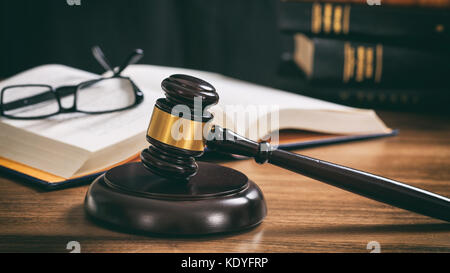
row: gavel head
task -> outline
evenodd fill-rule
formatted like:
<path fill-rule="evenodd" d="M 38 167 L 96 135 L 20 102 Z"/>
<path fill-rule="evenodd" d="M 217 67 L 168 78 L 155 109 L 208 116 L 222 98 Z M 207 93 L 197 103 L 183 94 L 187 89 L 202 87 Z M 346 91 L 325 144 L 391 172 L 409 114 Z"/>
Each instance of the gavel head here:
<path fill-rule="evenodd" d="M 202 155 L 205 147 L 205 143 L 204 132 L 210 129 L 210 125 L 213 115 L 207 111 L 207 108 L 217 103 L 219 99 L 219 97 L 214 87 L 207 82 L 191 76 L 179 74 L 175 74 L 165 79 L 161 84 L 162 88 L 165 92 L 166 98 L 157 99 L 147 132 L 147 140 L 151 145 L 149 148 L 142 151 L 141 156 L 142 163 L 146 168 L 157 175 L 177 180 L 186 181 L 191 177 L 197 173 L 198 166 L 194 158 Z"/>

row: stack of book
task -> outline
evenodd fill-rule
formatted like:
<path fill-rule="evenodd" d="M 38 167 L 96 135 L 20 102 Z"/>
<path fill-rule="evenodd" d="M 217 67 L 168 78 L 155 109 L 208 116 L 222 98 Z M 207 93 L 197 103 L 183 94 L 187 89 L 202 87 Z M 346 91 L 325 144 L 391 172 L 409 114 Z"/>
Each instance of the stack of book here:
<path fill-rule="evenodd" d="M 309 95 L 352 105 L 386 108 L 418 108 L 425 107 L 429 109 L 449 102 L 450 83 L 448 79 L 450 68 L 450 0 L 345 0 L 305 1 L 283 0 L 279 3 L 278 18 L 278 26 L 285 35 L 285 44 L 283 54 L 284 67 L 279 72 L 290 79 L 289 89 L 295 89 Z"/>

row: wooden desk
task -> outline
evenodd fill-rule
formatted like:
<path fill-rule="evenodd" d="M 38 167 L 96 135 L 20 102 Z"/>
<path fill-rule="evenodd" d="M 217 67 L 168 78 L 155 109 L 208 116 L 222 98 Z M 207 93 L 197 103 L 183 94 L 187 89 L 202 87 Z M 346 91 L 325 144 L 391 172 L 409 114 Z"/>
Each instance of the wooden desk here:
<path fill-rule="evenodd" d="M 244 233 L 196 238 L 156 238 L 126 234 L 101 228 L 86 219 L 82 206 L 87 186 L 51 192 L 46 192 L 26 185 L 13 177 L 0 177 L 0 251 L 29 252 L 67 252 L 66 244 L 72 240 L 80 242 L 82 252 L 369 252 L 366 248 L 368 241 L 380 242 L 382 252 L 450 252 L 450 224 L 381 204 L 273 166 L 268 165 L 260 166 L 250 160 L 224 163 L 224 165 L 235 168 L 245 173 L 263 189 L 269 209 L 268 216 L 262 224 L 254 229 Z M 303 154 L 390 177 L 450 197 L 450 117 L 413 114 L 379 113 L 390 127 L 401 129 L 400 135 L 395 137 L 302 150 Z"/>

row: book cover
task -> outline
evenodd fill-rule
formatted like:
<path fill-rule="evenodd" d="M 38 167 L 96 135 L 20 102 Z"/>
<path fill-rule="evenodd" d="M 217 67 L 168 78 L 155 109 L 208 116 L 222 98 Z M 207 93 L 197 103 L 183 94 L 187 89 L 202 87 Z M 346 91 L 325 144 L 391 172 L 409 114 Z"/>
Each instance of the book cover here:
<path fill-rule="evenodd" d="M 450 70 L 450 55 L 448 51 L 390 44 L 382 42 L 374 43 L 349 40 L 331 39 L 319 37 L 308 37 L 303 34 L 294 34 L 295 47 L 293 57 L 295 62 L 305 73 L 310 81 L 349 85 L 363 85 L 418 86 L 427 87 L 434 86 L 450 86 L 446 76 Z"/>
<path fill-rule="evenodd" d="M 423 87 L 415 86 L 406 86 L 397 88 L 382 86 L 347 85 L 323 83 L 316 83 L 309 81 L 304 73 L 295 63 L 291 54 L 285 53 L 281 58 L 278 70 L 278 79 L 277 83 L 278 87 L 296 93 L 337 103 L 355 107 L 401 111 L 412 111 L 416 112 L 427 111 L 442 113 L 449 113 L 450 95 L 447 87 L 439 87 L 427 86 Z"/>
<path fill-rule="evenodd" d="M 410 8 L 393 6 L 377 5 L 358 5 L 341 3 L 321 2 L 302 2 L 292 1 L 287 2 L 281 1 L 278 7 L 278 25 L 281 30 L 288 33 L 294 33 L 299 32 L 325 36 L 338 37 L 349 37 L 353 36 L 366 37 L 382 37 L 386 39 L 399 38 L 420 40 L 425 39 L 429 41 L 448 41 L 450 38 L 450 10 L 446 9 L 439 9 L 412 7 Z"/>

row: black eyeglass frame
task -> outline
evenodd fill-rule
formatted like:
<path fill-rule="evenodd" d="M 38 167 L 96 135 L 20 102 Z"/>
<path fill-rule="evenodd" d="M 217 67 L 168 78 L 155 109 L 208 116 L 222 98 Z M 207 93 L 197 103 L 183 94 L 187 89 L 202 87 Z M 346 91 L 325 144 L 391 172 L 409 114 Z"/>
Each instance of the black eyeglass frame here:
<path fill-rule="evenodd" d="M 0 115 L 10 119 L 27 120 L 41 119 L 46 118 L 63 113 L 74 113 L 76 112 L 88 114 L 103 114 L 121 111 L 133 108 L 142 102 L 144 97 L 142 92 L 132 80 L 128 77 L 118 75 L 112 77 L 89 80 L 76 85 L 66 86 L 62 86 L 55 88 L 49 85 L 39 84 L 33 84 L 13 85 L 5 87 L 1 90 L 0 101 Z M 135 99 L 133 104 L 122 108 L 103 111 L 85 111 L 77 109 L 77 95 L 78 91 L 104 80 L 107 80 L 117 78 L 128 80 L 130 83 L 134 92 Z M 30 117 L 22 117 L 5 114 L 5 111 L 11 110 L 35 104 L 42 102 L 51 100 L 52 99 L 56 99 L 58 106 L 58 110 L 54 113 L 46 115 Z M 30 97 L 18 100 L 8 103 L 4 103 L 4 92 L 11 88 L 18 88 L 21 87 L 42 87 L 50 89 L 49 91 Z M 71 107 L 66 108 L 62 106 L 61 99 L 72 94 L 74 95 L 73 104 Z"/>
<path fill-rule="evenodd" d="M 103 114 L 121 111 L 133 108 L 140 104 L 143 100 L 144 96 L 142 91 L 139 88 L 129 77 L 121 76 L 120 74 L 129 64 L 136 63 L 143 55 L 143 51 L 137 48 L 127 59 L 122 66 L 115 70 L 110 66 L 108 61 L 101 50 L 97 45 L 92 48 L 92 53 L 99 63 L 108 71 L 112 71 L 113 75 L 110 77 L 106 77 L 85 81 L 75 85 L 67 85 L 54 88 L 50 85 L 40 84 L 23 84 L 6 86 L 1 90 L 0 99 L 0 115 L 9 119 L 28 120 L 42 119 L 63 113 L 74 113 L 76 112 L 88 114 Z M 115 78 L 123 79 L 129 81 L 134 92 L 135 99 L 133 104 L 122 108 L 103 111 L 85 111 L 77 109 L 77 95 L 78 91 L 93 85 L 104 80 L 114 79 Z M 30 117 L 23 117 L 5 114 L 5 111 L 12 110 L 50 100 L 56 99 L 58 106 L 58 111 L 54 113 L 46 115 Z M 17 100 L 7 103 L 3 103 L 5 91 L 12 88 L 19 88 L 22 87 L 41 87 L 48 88 L 48 91 L 37 95 Z M 61 99 L 72 94 L 74 95 L 72 106 L 68 108 L 62 107 Z"/>

